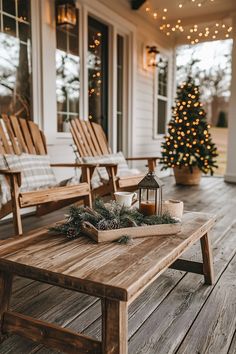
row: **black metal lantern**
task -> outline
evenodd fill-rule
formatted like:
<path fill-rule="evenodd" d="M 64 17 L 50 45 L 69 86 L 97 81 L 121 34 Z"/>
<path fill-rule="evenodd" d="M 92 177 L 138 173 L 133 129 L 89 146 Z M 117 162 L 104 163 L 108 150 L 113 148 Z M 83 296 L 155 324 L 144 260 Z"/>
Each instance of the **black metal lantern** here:
<path fill-rule="evenodd" d="M 139 193 L 139 209 L 142 214 L 147 215 L 162 215 L 162 192 L 163 182 L 156 176 L 154 172 L 150 171 L 149 171 L 147 175 L 140 181 L 138 185 Z"/>
<path fill-rule="evenodd" d="M 72 28 L 77 25 L 76 24 L 77 19 L 76 12 L 76 8 L 74 0 L 57 0 L 56 3 L 56 22 L 57 26 L 68 28 Z"/>

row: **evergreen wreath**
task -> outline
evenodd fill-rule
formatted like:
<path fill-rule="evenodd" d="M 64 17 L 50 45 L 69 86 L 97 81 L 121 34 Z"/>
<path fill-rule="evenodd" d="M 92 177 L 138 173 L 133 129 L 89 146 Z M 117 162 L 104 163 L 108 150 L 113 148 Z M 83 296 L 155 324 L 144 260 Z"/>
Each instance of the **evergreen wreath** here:
<path fill-rule="evenodd" d="M 79 237 L 83 232 L 83 225 L 87 224 L 92 225 L 99 230 L 111 230 L 116 229 L 151 225 L 168 224 L 173 224 L 179 222 L 167 214 L 160 215 L 145 216 L 139 212 L 137 208 L 133 208 L 131 209 L 120 205 L 114 201 L 106 204 L 99 198 L 95 200 L 93 209 L 86 207 L 80 207 L 72 206 L 65 222 L 57 225 L 49 229 L 49 230 L 66 236 L 67 238 L 72 239 Z"/>

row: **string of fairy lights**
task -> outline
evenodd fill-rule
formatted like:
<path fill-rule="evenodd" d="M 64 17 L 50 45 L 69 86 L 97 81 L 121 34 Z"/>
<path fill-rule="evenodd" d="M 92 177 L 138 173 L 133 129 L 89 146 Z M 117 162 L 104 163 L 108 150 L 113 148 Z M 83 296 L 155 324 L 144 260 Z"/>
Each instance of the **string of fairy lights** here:
<path fill-rule="evenodd" d="M 89 75 L 89 84 L 88 93 L 90 98 L 94 97 L 95 96 L 99 97 L 101 94 L 101 87 L 102 83 L 101 68 L 100 49 L 102 38 L 102 34 L 101 32 L 97 32 L 92 38 L 91 42 L 89 44 L 89 51 L 92 55 L 89 56 L 89 68 L 90 66 Z M 93 118 L 91 111 L 89 114 L 89 119 Z"/>
<path fill-rule="evenodd" d="M 178 7 L 181 8 L 182 8 L 190 3 L 194 5 L 199 8 L 209 3 L 213 3 L 215 1 L 213 0 L 184 0 L 180 2 L 179 1 Z"/>
<path fill-rule="evenodd" d="M 163 161 L 170 167 L 182 164 L 186 166 L 192 165 L 195 159 L 192 153 L 189 152 L 194 150 L 195 154 L 201 161 L 205 169 L 208 170 L 209 166 L 208 158 L 200 155 L 200 150 L 197 146 L 206 144 L 206 149 L 211 151 L 212 147 L 210 141 L 210 135 L 208 130 L 211 126 L 207 123 L 202 133 L 202 138 L 199 142 L 198 130 L 199 130 L 198 126 L 202 123 L 201 118 L 205 113 L 202 107 L 202 103 L 198 101 L 199 95 L 199 91 L 198 87 L 193 87 L 193 91 L 187 95 L 186 99 L 178 101 L 175 108 L 173 110 L 173 121 L 169 123 L 168 127 L 169 135 L 167 136 L 165 141 L 166 147 L 162 150 L 164 154 Z M 187 108 L 196 108 L 200 117 L 196 117 L 190 121 L 187 115 Z M 187 150 L 182 152 L 179 156 L 180 160 L 176 160 L 175 152 L 183 146 L 187 148 Z M 188 85 L 184 83 L 179 87 L 183 89 Z M 171 150 L 171 145 L 175 149 Z M 185 120 L 185 124 L 181 124 L 184 122 Z"/>
<path fill-rule="evenodd" d="M 155 20 L 159 23 L 159 29 L 167 36 L 175 35 L 179 33 L 184 33 L 189 44 L 196 44 L 202 41 L 207 39 L 211 40 L 215 40 L 224 38 L 227 39 L 231 38 L 232 29 L 232 25 L 228 23 L 228 20 L 223 19 L 207 26 L 194 24 L 192 27 L 183 24 L 181 19 L 179 18 L 175 21 L 168 21 L 168 8 L 163 8 L 155 9 L 148 3 L 145 8 L 145 12 Z M 175 6 L 181 10 L 186 6 L 190 4 L 200 8 L 205 5 L 214 3 L 214 0 L 185 0 L 180 2 Z"/>

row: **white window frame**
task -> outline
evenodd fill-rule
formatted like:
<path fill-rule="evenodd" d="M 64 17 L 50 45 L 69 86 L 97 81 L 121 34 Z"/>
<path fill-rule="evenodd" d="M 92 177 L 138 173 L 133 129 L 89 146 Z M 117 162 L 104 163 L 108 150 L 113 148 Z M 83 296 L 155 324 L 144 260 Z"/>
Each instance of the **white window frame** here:
<path fill-rule="evenodd" d="M 134 100 L 135 74 L 136 52 L 135 48 L 136 36 L 136 27 L 132 24 L 114 12 L 106 6 L 95 0 L 92 2 L 89 0 L 83 0 L 83 20 L 84 26 L 83 30 L 84 42 L 84 63 L 86 63 L 87 57 L 87 40 L 88 36 L 87 29 L 87 23 L 88 15 L 107 25 L 109 29 L 109 48 L 108 57 L 109 55 L 108 68 L 109 73 L 108 82 L 108 92 L 109 90 L 108 111 L 109 127 L 108 136 L 112 149 L 115 153 L 117 149 L 116 131 L 117 127 L 117 106 L 116 102 L 117 92 L 117 53 L 116 42 L 117 34 L 120 34 L 126 37 L 127 41 L 127 54 L 128 58 L 127 63 L 127 92 L 123 94 L 129 98 L 125 108 L 128 122 L 125 132 L 124 141 L 124 153 L 128 154 L 132 154 L 133 148 L 133 128 L 132 130 L 134 115 Z M 84 101 L 84 117 L 88 117 L 88 86 L 87 88 L 88 77 L 87 67 L 83 65 L 84 89 L 85 94 Z"/>
<path fill-rule="evenodd" d="M 172 59 L 171 54 L 160 48 L 160 53 L 166 58 L 168 62 L 167 83 L 167 96 L 165 96 L 159 95 L 158 90 L 158 84 L 159 86 L 158 77 L 159 77 L 158 72 L 158 67 L 154 69 L 154 85 L 153 102 L 154 106 L 153 111 L 153 139 L 158 140 L 162 140 L 167 131 L 168 122 L 170 119 L 171 111 L 172 89 L 172 76 L 173 76 L 171 72 L 172 64 Z M 166 116 L 166 122 L 165 133 L 163 134 L 159 134 L 157 133 L 158 125 L 158 99 L 165 101 L 167 103 Z"/>
<path fill-rule="evenodd" d="M 80 80 L 82 88 L 80 94 L 80 119 L 87 119 L 88 115 L 88 72 L 87 68 L 88 24 L 88 15 L 106 24 L 109 28 L 109 63 L 108 68 L 109 72 L 108 89 L 109 95 L 108 108 L 109 130 L 108 134 L 112 150 L 116 151 L 116 90 L 116 37 L 117 33 L 124 35 L 128 38 L 127 52 L 128 58 L 127 91 L 125 94 L 128 99 L 126 113 L 127 111 L 127 118 L 126 137 L 127 145 L 125 153 L 132 154 L 133 148 L 133 134 L 134 104 L 135 100 L 134 93 L 136 69 L 135 69 L 137 60 L 136 55 L 136 27 L 132 24 L 100 2 L 96 0 L 77 0 L 76 5 L 79 10 L 80 16 L 80 25 L 79 29 L 80 33 L 80 57 L 81 63 Z M 55 60 L 56 40 L 56 34 L 55 11 L 54 0 L 31 0 L 32 3 L 37 2 L 38 9 L 34 10 L 33 22 L 37 29 L 34 41 L 41 51 L 41 56 L 35 51 L 34 54 L 34 61 L 37 62 L 41 58 L 41 63 L 35 66 L 40 68 L 39 73 L 34 74 L 34 100 L 37 104 L 34 111 L 35 117 L 42 117 L 41 123 L 37 121 L 46 134 L 49 144 L 56 144 L 63 139 L 63 144 L 72 142 L 71 133 L 57 132 L 56 80 Z M 36 25 L 37 19 L 37 14 L 40 14 L 39 24 Z"/>
<path fill-rule="evenodd" d="M 42 95 L 41 58 L 41 47 L 40 49 L 41 41 L 41 34 L 40 29 L 41 23 L 39 13 L 40 15 L 40 0 L 31 0 L 31 31 L 32 61 L 32 98 L 33 110 L 32 108 L 33 115 L 32 120 L 36 123 L 42 128 L 43 126 Z"/>

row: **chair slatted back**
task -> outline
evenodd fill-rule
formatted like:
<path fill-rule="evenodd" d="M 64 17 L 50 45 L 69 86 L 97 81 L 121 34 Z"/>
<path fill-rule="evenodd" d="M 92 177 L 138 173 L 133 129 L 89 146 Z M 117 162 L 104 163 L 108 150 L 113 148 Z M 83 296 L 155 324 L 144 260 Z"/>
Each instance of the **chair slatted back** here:
<path fill-rule="evenodd" d="M 4 115 L 2 115 L 1 125 L 4 130 L 4 133 L 6 138 L 8 142 L 8 145 L 11 146 L 11 152 L 6 152 L 9 150 L 5 149 L 5 153 L 20 154 L 22 152 L 20 147 L 17 141 L 13 131 L 11 127 L 10 120 L 9 122 L 8 116 Z"/>
<path fill-rule="evenodd" d="M 6 130 L 3 124 L 1 124 L 0 127 L 0 132 L 1 148 L 1 153 L 5 153 L 9 154 L 13 153 L 13 148 L 9 141 L 8 137 L 6 133 Z"/>
<path fill-rule="evenodd" d="M 102 152 L 102 154 L 109 154 L 111 153 L 111 149 L 109 147 L 107 139 L 105 134 L 101 125 L 96 123 L 92 123 L 92 126 L 101 150 Z"/>
<path fill-rule="evenodd" d="M 95 123 L 91 123 L 90 121 L 82 121 L 78 119 L 73 119 L 71 122 L 71 131 L 73 138 L 75 144 L 81 157 L 88 156 L 98 156 L 111 153 L 111 149 L 110 151 L 107 140 L 104 132 L 102 128 L 99 124 Z"/>
<path fill-rule="evenodd" d="M 38 125 L 31 121 L 13 116 L 7 116 L 6 114 L 2 114 L 0 118 L 0 153 L 5 154 L 18 154 L 25 153 L 42 155 L 47 154 L 47 150 L 46 146 L 45 139 L 43 132 L 39 129 Z"/>

